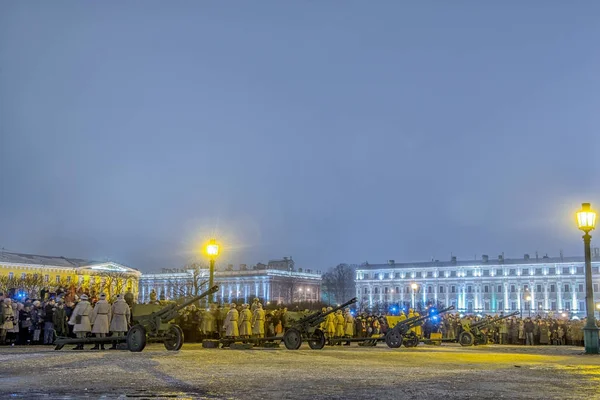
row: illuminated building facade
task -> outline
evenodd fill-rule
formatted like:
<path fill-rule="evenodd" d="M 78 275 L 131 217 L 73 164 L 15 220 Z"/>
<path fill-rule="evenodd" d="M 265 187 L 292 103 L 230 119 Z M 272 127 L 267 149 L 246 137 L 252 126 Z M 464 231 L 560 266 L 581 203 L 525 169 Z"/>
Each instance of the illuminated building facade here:
<path fill-rule="evenodd" d="M 266 264 L 258 264 L 249 270 L 244 263 L 236 271 L 231 264 L 224 270 L 216 270 L 214 280 L 220 288 L 215 300 L 220 303 L 239 302 L 250 303 L 254 297 L 259 297 L 264 303 L 279 304 L 291 304 L 299 302 L 316 302 L 320 300 L 321 293 L 320 289 L 321 277 L 320 271 L 316 271 L 296 269 L 290 257 L 282 260 L 273 260 Z M 159 296 L 163 296 L 167 299 L 193 295 L 207 288 L 208 276 L 208 269 L 164 270 L 160 273 L 143 275 L 140 280 L 140 302 L 149 302 L 152 289 Z"/>
<path fill-rule="evenodd" d="M 430 304 L 453 305 L 459 312 L 489 314 L 504 312 L 521 311 L 524 315 L 550 312 L 567 314 L 581 317 L 585 315 L 585 279 L 583 258 L 570 257 L 550 258 L 546 256 L 533 258 L 527 255 L 522 259 L 504 259 L 503 255 L 491 261 L 488 256 L 483 256 L 481 260 L 471 261 L 458 261 L 455 256 L 448 263 L 439 261 L 397 264 L 391 259 L 387 264 L 361 265 L 356 272 L 356 289 L 359 302 L 365 306 L 403 304 L 418 308 Z M 600 300 L 600 251 L 596 248 L 592 252 L 593 285 L 595 296 L 595 303 Z"/>
<path fill-rule="evenodd" d="M 0 291 L 9 295 L 20 293 L 21 297 L 28 296 L 36 297 L 42 289 L 53 291 L 60 287 L 75 292 L 98 293 L 105 293 L 110 297 L 119 293 L 125 293 L 130 288 L 136 297 L 141 273 L 137 270 L 125 266 L 115 262 L 101 262 L 75 258 L 58 257 L 6 252 L 0 251 Z"/>

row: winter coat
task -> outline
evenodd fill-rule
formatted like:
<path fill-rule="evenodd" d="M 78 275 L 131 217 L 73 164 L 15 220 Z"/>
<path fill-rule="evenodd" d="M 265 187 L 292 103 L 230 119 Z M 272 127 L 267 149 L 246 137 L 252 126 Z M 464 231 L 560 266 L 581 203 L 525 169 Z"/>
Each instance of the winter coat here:
<path fill-rule="evenodd" d="M 13 320 L 13 328 L 8 332 L 15 333 L 19 333 L 19 322 L 18 324 L 19 319 L 20 311 L 18 310 L 17 303 L 12 302 Z"/>
<path fill-rule="evenodd" d="M 122 299 L 118 299 L 112 306 L 112 311 L 111 309 L 112 316 L 109 329 L 112 332 L 128 332 L 128 322 L 130 318 L 130 308 L 126 301 Z"/>
<path fill-rule="evenodd" d="M 74 325 L 73 332 L 91 332 L 91 326 L 90 315 L 93 310 L 90 304 L 87 300 L 81 300 L 76 306 L 74 310 L 69 321 L 69 325 Z M 81 322 L 77 325 L 76 320 L 78 315 L 81 315 Z"/>
<path fill-rule="evenodd" d="M 340 313 L 335 315 L 336 329 L 335 336 L 339 337 L 343 337 L 345 334 L 345 320 L 344 315 Z"/>
<path fill-rule="evenodd" d="M 94 307 L 90 316 L 90 320 L 93 326 L 92 333 L 96 333 L 105 334 L 109 333 L 109 329 L 111 317 L 111 305 L 105 300 L 99 300 Z"/>
<path fill-rule="evenodd" d="M 14 326 L 14 315 L 13 311 L 12 306 L 2 302 L 1 306 L 3 311 L 2 310 L 2 315 L 3 321 L 1 321 L 0 328 L 6 330 L 12 330 Z"/>
<path fill-rule="evenodd" d="M 235 337 L 239 336 L 238 321 L 239 315 L 238 311 L 233 307 L 227 314 L 224 323 L 225 328 L 226 332 L 225 335 L 229 337 Z"/>
<path fill-rule="evenodd" d="M 252 319 L 252 332 L 255 336 L 256 335 L 264 336 L 265 329 L 264 328 L 265 313 L 263 309 L 261 308 L 256 308 Z"/>
<path fill-rule="evenodd" d="M 345 335 L 351 337 L 355 336 L 354 335 L 354 320 L 353 316 L 349 313 L 348 312 L 345 316 Z"/>
<path fill-rule="evenodd" d="M 54 328 L 56 332 L 57 336 L 65 336 L 68 332 L 68 328 L 66 320 L 66 314 L 64 308 L 57 307 L 54 311 L 53 316 L 53 320 Z"/>
<path fill-rule="evenodd" d="M 253 316 L 251 311 L 247 308 L 246 308 L 241 311 L 240 317 L 239 332 L 240 336 L 248 336 L 252 334 L 252 323 L 251 323 Z"/>
<path fill-rule="evenodd" d="M 550 334 L 549 327 L 546 325 L 541 325 L 540 328 L 540 344 L 549 344 L 550 340 Z"/>

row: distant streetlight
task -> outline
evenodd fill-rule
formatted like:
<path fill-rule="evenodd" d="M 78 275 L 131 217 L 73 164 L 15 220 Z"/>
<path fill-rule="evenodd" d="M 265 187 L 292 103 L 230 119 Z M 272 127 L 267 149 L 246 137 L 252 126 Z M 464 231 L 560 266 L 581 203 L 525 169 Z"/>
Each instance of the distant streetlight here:
<path fill-rule="evenodd" d="M 209 288 L 212 288 L 214 285 L 214 274 L 215 260 L 219 253 L 219 245 L 217 244 L 215 239 L 211 239 L 206 246 L 205 251 L 209 258 Z M 210 303 L 213 303 L 215 294 L 214 293 L 210 295 Z"/>
<path fill-rule="evenodd" d="M 596 212 L 591 209 L 590 203 L 583 203 L 581 210 L 576 213 L 577 222 L 578 228 L 584 232 L 583 238 L 584 242 L 585 266 L 586 296 L 586 301 L 587 321 L 584 330 L 584 335 L 585 353 L 590 354 L 596 354 L 600 353 L 599 336 L 599 330 L 596 324 L 594 309 L 594 298 L 592 280 L 591 255 L 591 236 L 589 232 L 595 229 L 596 219 Z"/>
<path fill-rule="evenodd" d="M 531 315 L 531 297 L 532 296 L 528 295 L 526 296 L 526 300 L 529 304 L 528 310 L 529 312 L 529 318 Z"/>
<path fill-rule="evenodd" d="M 415 306 L 416 290 L 417 290 L 418 286 L 416 283 L 412 283 L 411 285 L 412 291 L 413 289 L 412 298 L 412 307 L 414 310 Z"/>

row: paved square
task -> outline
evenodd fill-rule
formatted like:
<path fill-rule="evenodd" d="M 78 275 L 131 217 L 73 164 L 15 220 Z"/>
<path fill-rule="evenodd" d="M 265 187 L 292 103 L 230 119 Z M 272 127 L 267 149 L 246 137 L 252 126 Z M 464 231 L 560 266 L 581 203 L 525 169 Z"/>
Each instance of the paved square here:
<path fill-rule="evenodd" d="M 0 398 L 115 398 L 312 399 L 410 399 L 520 398 L 535 399 L 591 399 L 600 397 L 600 356 L 583 356 L 583 348 L 567 346 L 526 347 L 522 346 L 491 346 L 464 348 L 456 345 L 422 346 L 412 349 L 390 349 L 381 344 L 374 348 L 352 347 L 327 347 L 319 352 L 304 346 L 299 351 L 289 351 L 284 348 L 247 350 L 204 349 L 199 345 L 188 345 L 179 352 L 167 352 L 162 345 L 150 345 L 143 353 L 132 353 L 127 351 L 79 352 L 68 350 L 55 351 L 47 347 L 0 348 Z"/>

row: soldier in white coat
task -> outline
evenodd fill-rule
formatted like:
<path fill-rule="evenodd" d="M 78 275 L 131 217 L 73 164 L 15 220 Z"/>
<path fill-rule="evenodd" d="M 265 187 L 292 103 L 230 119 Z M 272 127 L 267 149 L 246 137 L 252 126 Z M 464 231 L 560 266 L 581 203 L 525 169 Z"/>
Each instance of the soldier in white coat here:
<path fill-rule="evenodd" d="M 265 331 L 264 325 L 265 319 L 265 313 L 262 304 L 258 303 L 256 308 L 253 314 L 252 321 L 252 333 L 254 337 L 263 338 Z"/>
<path fill-rule="evenodd" d="M 130 320 L 131 311 L 129 305 L 123 297 L 123 295 L 119 294 L 116 301 L 112 306 L 112 316 L 110 324 L 110 330 L 113 334 L 113 336 L 123 336 L 128 330 L 128 323 Z M 117 349 L 117 343 L 115 342 L 110 349 Z"/>
<path fill-rule="evenodd" d="M 247 304 L 242 304 L 242 310 L 240 316 L 240 328 L 239 332 L 241 337 L 247 338 L 250 337 L 252 330 L 251 319 L 252 321 L 252 312 L 248 309 L 249 305 Z"/>
<path fill-rule="evenodd" d="M 234 338 L 239 336 L 239 332 L 238 325 L 239 314 L 236 308 L 236 304 L 231 302 L 229 312 L 228 312 L 224 322 L 225 336 L 228 337 Z"/>
<path fill-rule="evenodd" d="M 12 306 L 12 302 L 10 298 L 5 298 L 1 304 L 0 302 L 0 306 L 2 309 L 0 313 L 0 316 L 2 316 L 2 320 L 0 320 L 0 345 L 6 341 L 6 336 L 8 332 L 14 328 L 14 324 L 15 320 Z"/>
<path fill-rule="evenodd" d="M 111 317 L 111 306 L 106 299 L 106 295 L 102 293 L 93 310 L 90 317 L 91 322 L 93 326 L 92 331 L 96 337 L 105 337 L 109 333 L 109 329 Z M 92 350 L 99 350 L 100 348 L 105 351 L 104 344 L 96 344 Z"/>
<path fill-rule="evenodd" d="M 93 310 L 91 305 L 88 300 L 88 296 L 86 294 L 82 294 L 79 301 L 74 309 L 68 324 L 74 326 L 73 331 L 76 335 L 77 338 L 85 338 L 87 333 L 88 333 L 92 330 L 91 328 L 90 315 Z M 83 344 L 79 344 L 72 350 L 83 350 L 84 348 Z"/>

